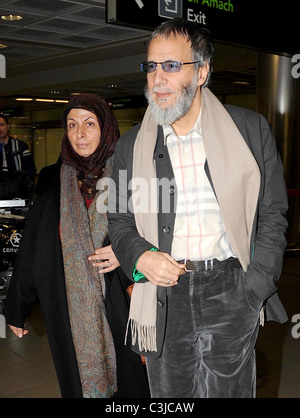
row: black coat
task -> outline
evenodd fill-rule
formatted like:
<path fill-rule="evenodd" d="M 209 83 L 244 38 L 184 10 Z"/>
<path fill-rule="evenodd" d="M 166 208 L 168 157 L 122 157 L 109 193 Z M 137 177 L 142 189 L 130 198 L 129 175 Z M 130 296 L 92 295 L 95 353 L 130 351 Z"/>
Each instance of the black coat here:
<path fill-rule="evenodd" d="M 4 314 L 8 324 L 23 328 L 26 317 L 35 302 L 39 300 L 42 310 L 50 346 L 60 386 L 62 397 L 82 397 L 82 391 L 69 320 L 61 244 L 59 234 L 60 196 L 60 163 L 42 169 L 38 191 L 39 195 L 27 217 L 20 248 L 13 270 L 13 274 L 5 303 Z M 107 314 L 115 345 L 117 358 L 118 390 L 117 397 L 149 397 L 148 386 L 144 366 L 139 355 L 133 353 L 129 346 L 124 345 L 125 334 L 129 305 L 129 297 L 125 288 L 131 283 L 119 267 L 114 271 L 105 275 L 106 291 L 105 295 Z"/>

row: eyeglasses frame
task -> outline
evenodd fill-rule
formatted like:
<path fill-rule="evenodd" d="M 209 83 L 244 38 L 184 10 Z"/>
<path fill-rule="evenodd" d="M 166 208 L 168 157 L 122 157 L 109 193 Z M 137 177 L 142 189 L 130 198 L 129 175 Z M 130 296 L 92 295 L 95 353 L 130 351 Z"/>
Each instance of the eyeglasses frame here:
<path fill-rule="evenodd" d="M 164 69 L 164 64 L 169 63 L 179 63 L 180 65 L 178 71 L 174 71 L 174 73 L 180 72 L 183 65 L 194 64 L 201 62 L 199 61 L 187 62 L 183 62 L 171 60 L 166 60 L 168 61 L 160 62 L 153 62 L 155 61 L 144 62 L 140 63 L 140 68 L 142 72 L 151 73 L 155 72 L 157 70 L 157 66 L 159 63 L 162 67 L 163 71 L 168 73 L 172 73 L 172 71 L 166 71 L 165 67 Z M 144 72 L 143 67 L 146 63 L 146 65 L 151 64 L 155 64 L 156 68 L 152 71 L 145 71 Z"/>

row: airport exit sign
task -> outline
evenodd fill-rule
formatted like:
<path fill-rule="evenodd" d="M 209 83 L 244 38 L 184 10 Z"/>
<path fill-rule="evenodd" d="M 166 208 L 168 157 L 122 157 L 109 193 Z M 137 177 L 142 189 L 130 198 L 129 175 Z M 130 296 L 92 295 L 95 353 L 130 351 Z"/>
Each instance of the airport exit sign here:
<path fill-rule="evenodd" d="M 300 52 L 299 37 L 297 30 L 298 25 L 297 21 L 298 11 L 290 2 L 285 4 L 271 0 L 106 0 L 106 23 L 135 27 L 147 30 L 152 30 L 165 20 L 179 17 L 183 17 L 190 21 L 197 23 L 207 28 L 215 41 L 253 48 L 272 53 L 293 55 Z M 284 28 L 288 27 L 288 31 Z"/>

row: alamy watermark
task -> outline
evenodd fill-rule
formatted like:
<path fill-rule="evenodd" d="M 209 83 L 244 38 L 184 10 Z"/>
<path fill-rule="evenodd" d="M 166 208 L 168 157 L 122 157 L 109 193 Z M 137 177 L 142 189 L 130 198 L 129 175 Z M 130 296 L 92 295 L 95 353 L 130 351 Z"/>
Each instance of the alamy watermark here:
<path fill-rule="evenodd" d="M 118 186 L 112 178 L 104 177 L 99 180 L 96 187 L 101 193 L 98 197 L 96 203 L 96 208 L 99 213 L 105 213 L 108 211 L 111 213 L 133 213 L 131 214 L 142 213 L 154 214 L 163 213 L 173 213 L 175 210 L 177 214 L 185 213 L 188 209 L 189 215 L 202 213 L 203 209 L 203 205 L 199 205 L 196 200 L 189 200 L 187 203 L 185 199 L 174 199 L 173 195 L 176 193 L 175 179 L 159 178 L 152 178 L 148 180 L 137 177 L 129 180 L 127 177 L 127 170 L 119 170 Z M 204 183 L 199 180 L 197 185 L 192 177 L 191 178 L 185 178 L 185 191 L 186 195 L 198 195 L 203 196 L 208 193 Z M 210 206 L 212 209 L 212 202 L 210 201 Z"/>
<path fill-rule="evenodd" d="M 5 55 L 0 54 L 0 78 L 6 78 L 6 60 L 4 56 Z"/>
<path fill-rule="evenodd" d="M 293 78 L 299 78 L 300 76 L 300 54 L 296 54 L 291 58 L 292 63 L 296 63 L 292 68 L 292 74 Z"/>
<path fill-rule="evenodd" d="M 6 321 L 4 315 L 1 314 L 0 317 L 0 338 L 6 338 Z"/>
<path fill-rule="evenodd" d="M 296 323 L 292 328 L 291 334 L 292 332 L 292 337 L 296 339 L 300 338 L 300 314 L 294 314 L 291 320 L 294 323 Z"/>

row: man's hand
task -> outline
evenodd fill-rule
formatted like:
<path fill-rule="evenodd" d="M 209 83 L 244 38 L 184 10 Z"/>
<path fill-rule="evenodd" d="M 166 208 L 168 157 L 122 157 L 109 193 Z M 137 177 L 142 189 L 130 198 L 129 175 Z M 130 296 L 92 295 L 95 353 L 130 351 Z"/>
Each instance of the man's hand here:
<path fill-rule="evenodd" d="M 168 287 L 169 286 L 177 285 L 180 275 L 185 274 L 185 265 L 180 264 L 173 259 L 169 254 L 162 252 L 150 251 L 146 251 L 139 259 L 136 266 L 137 270 L 141 272 L 145 277 L 155 285 L 160 286 Z"/>

